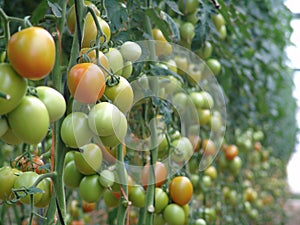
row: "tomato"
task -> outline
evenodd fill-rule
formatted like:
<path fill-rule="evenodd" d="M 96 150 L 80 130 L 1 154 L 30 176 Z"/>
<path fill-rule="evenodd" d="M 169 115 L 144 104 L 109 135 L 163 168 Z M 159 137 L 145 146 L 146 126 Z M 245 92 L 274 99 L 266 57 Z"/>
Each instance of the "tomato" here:
<path fill-rule="evenodd" d="M 225 156 L 227 160 L 232 160 L 238 155 L 239 151 L 237 146 L 235 145 L 230 145 L 226 147 L 225 152 Z"/>
<path fill-rule="evenodd" d="M 215 154 L 216 150 L 216 148 L 215 144 L 212 140 L 208 139 L 204 139 L 202 144 L 203 154 L 206 155 L 211 155 Z"/>
<path fill-rule="evenodd" d="M 202 182 L 201 180 L 202 186 L 205 190 L 206 189 L 210 188 L 212 185 L 212 180 L 210 176 L 206 175 L 205 174 L 202 178 Z"/>
<path fill-rule="evenodd" d="M 219 37 L 221 40 L 225 40 L 227 36 L 227 30 L 225 25 L 223 25 L 218 29 Z"/>
<path fill-rule="evenodd" d="M 188 178 L 184 176 L 178 176 L 174 178 L 173 178 L 170 183 L 169 186 L 169 192 L 171 200 L 181 206 L 185 205 L 191 200 L 193 192 L 193 186 L 189 178 Z"/>
<path fill-rule="evenodd" d="M 133 66 L 131 61 L 126 61 L 124 64 L 124 65 L 121 76 L 127 79 L 128 78 L 129 78 L 133 71 Z"/>
<path fill-rule="evenodd" d="M 18 137 L 26 143 L 31 144 L 37 144 L 43 140 L 47 134 L 50 123 L 49 118 L 48 112 L 46 107 L 41 100 L 33 96 L 24 96 L 19 105 L 13 111 L 8 114 L 8 120 L 11 128 L 17 137 Z"/>
<path fill-rule="evenodd" d="M 88 122 L 91 129 L 94 133 L 100 136 L 109 136 L 114 134 L 120 124 L 121 119 L 122 115 L 119 109 L 114 105 L 110 103 L 106 102 L 102 102 L 93 106 L 89 113 L 88 118 Z"/>
<path fill-rule="evenodd" d="M 85 19 L 83 35 L 82 43 L 82 47 L 84 48 L 91 47 L 96 39 L 97 31 L 98 33 L 96 25 L 92 16 L 90 13 L 88 13 Z M 102 31 L 105 38 L 102 36 L 100 39 L 100 43 L 107 43 L 110 41 L 111 35 L 111 31 L 109 26 L 107 22 L 101 18 L 102 17 L 97 16 L 97 19 Z"/>
<path fill-rule="evenodd" d="M 197 111 L 199 119 L 199 124 L 201 125 L 205 125 L 210 123 L 211 121 L 211 111 L 208 109 L 201 109 L 197 110 Z"/>
<path fill-rule="evenodd" d="M 193 82 L 191 83 L 195 83 L 197 84 L 201 81 L 202 77 L 202 73 L 203 67 L 202 69 L 203 65 L 202 64 L 198 65 L 197 65 L 193 63 L 189 64 L 187 72 L 189 81 Z"/>
<path fill-rule="evenodd" d="M 125 78 L 121 76 L 120 78 L 119 76 L 119 83 L 113 86 L 107 86 L 104 93 L 107 98 L 111 100 L 114 105 L 118 107 L 121 112 L 126 113 L 130 110 L 133 104 L 134 97 L 133 94 L 133 90 L 129 82 Z"/>
<path fill-rule="evenodd" d="M 105 53 L 105 55 L 107 58 L 109 62 L 111 70 L 112 70 L 113 74 L 118 75 L 122 75 L 122 71 L 124 66 L 124 62 L 123 57 L 121 53 L 118 49 L 114 48 L 109 48 L 108 52 Z"/>
<path fill-rule="evenodd" d="M 195 225 L 207 225 L 206 221 L 204 219 L 200 218 L 199 218 L 195 221 Z"/>
<path fill-rule="evenodd" d="M 172 52 L 172 45 L 169 43 L 168 43 L 161 30 L 155 28 L 153 29 L 152 30 L 152 34 L 154 41 L 155 39 L 155 43 L 156 55 L 159 56 L 166 55 L 170 55 Z"/>
<path fill-rule="evenodd" d="M 184 20 L 193 24 L 194 25 L 196 25 L 199 19 L 198 18 L 197 13 L 198 15 L 198 10 L 196 9 L 195 11 L 189 14 L 184 17 Z"/>
<path fill-rule="evenodd" d="M 44 86 L 40 86 L 36 88 L 36 89 L 38 96 L 38 97 L 45 105 L 49 114 L 50 122 L 52 122 L 56 121 L 61 118 L 64 114 L 66 110 L 66 103 L 64 98 L 62 94 L 56 90 L 50 87 Z"/>
<path fill-rule="evenodd" d="M 197 10 L 197 9 L 199 5 L 199 1 L 197 0 L 179 0 L 178 3 L 179 10 L 184 13 L 184 15 L 190 14 Z"/>
<path fill-rule="evenodd" d="M 82 103 L 94 103 L 101 98 L 105 90 L 106 85 L 105 82 L 105 77 L 101 69 L 96 65 L 92 63 L 81 63 L 74 65 L 71 69 L 68 74 L 68 87 L 71 94 L 76 100 Z"/>
<path fill-rule="evenodd" d="M 144 188 L 140 185 L 133 185 L 131 189 L 128 197 L 129 199 L 132 203 L 132 205 L 140 208 L 145 206 L 145 201 L 146 195 L 145 197 L 145 192 Z"/>
<path fill-rule="evenodd" d="M 94 50 L 90 51 L 90 48 L 82 48 L 80 51 L 79 56 L 80 54 L 80 63 L 87 62 L 91 62 L 95 64 L 97 64 L 97 57 L 96 50 Z M 107 70 L 110 71 L 110 67 L 108 59 L 104 54 L 103 52 L 99 51 L 98 50 L 100 64 Z M 89 60 L 90 61 L 85 61 L 86 58 L 83 56 L 85 53 Z M 103 73 L 107 76 L 107 73 L 100 67 Z"/>
<path fill-rule="evenodd" d="M 193 146 L 189 139 L 186 137 L 182 137 L 179 139 L 175 139 L 177 140 L 172 141 L 172 151 L 171 156 L 174 161 L 178 163 L 181 163 L 186 161 L 189 160 L 193 153 Z"/>
<path fill-rule="evenodd" d="M 251 187 L 249 187 L 245 189 L 243 195 L 243 199 L 246 201 L 251 202 L 251 203 L 256 201 L 258 196 L 257 192 Z"/>
<path fill-rule="evenodd" d="M 71 225 L 85 225 L 85 222 L 82 220 L 72 220 L 70 224 Z"/>
<path fill-rule="evenodd" d="M 212 21 L 215 26 L 217 30 L 222 26 L 225 25 L 225 20 L 223 16 L 221 16 L 223 15 L 219 13 L 217 14 L 212 15 Z"/>
<path fill-rule="evenodd" d="M 183 23 L 180 27 L 180 32 L 181 38 L 189 42 L 192 40 L 195 35 L 195 28 L 193 24 L 189 22 L 187 22 Z"/>
<path fill-rule="evenodd" d="M 204 45 L 201 49 L 196 50 L 195 52 L 199 57 L 203 59 L 207 59 L 207 58 L 211 57 L 213 49 L 212 44 L 208 41 L 206 41 L 205 40 Z"/>
<path fill-rule="evenodd" d="M 164 219 L 162 214 L 154 214 L 153 223 L 153 224 L 158 225 L 165 225 L 166 223 Z"/>
<path fill-rule="evenodd" d="M 81 173 L 85 175 L 91 175 L 96 173 L 100 168 L 102 164 L 102 152 L 98 145 L 97 145 L 93 143 L 89 143 L 79 148 L 81 152 L 75 152 L 75 157 L 74 159 L 76 167 L 80 173 Z"/>
<path fill-rule="evenodd" d="M 6 133 L 2 135 L 0 139 L 5 143 L 11 145 L 17 145 L 23 143 L 23 140 L 16 136 L 14 132 L 9 128 L 6 132 Z"/>
<path fill-rule="evenodd" d="M 75 164 L 75 162 L 76 161 L 72 160 L 66 164 L 64 168 L 63 175 L 63 180 L 66 187 L 71 188 L 75 188 L 79 187 L 79 185 L 81 181 L 84 176 L 83 174 L 79 172 Z"/>
<path fill-rule="evenodd" d="M 0 66 L 0 91 L 1 93 L 9 95 L 10 99 L 0 98 L 0 115 L 3 115 L 8 113 L 17 107 L 26 93 L 27 87 L 27 81 L 16 73 L 10 64 L 6 63 L 1 63 Z"/>
<path fill-rule="evenodd" d="M 172 203 L 167 206 L 166 207 L 163 212 L 163 216 L 166 222 L 170 225 L 183 225 L 185 221 L 185 214 L 184 209 L 180 206 L 176 204 Z"/>
<path fill-rule="evenodd" d="M 124 59 L 128 61 L 134 62 L 139 59 L 142 53 L 142 49 L 141 48 L 137 43 L 129 41 L 127 41 L 123 43 L 120 48 L 120 51 Z"/>
<path fill-rule="evenodd" d="M 214 101 L 212 97 L 209 93 L 205 91 L 204 91 L 199 92 L 201 93 L 204 99 L 204 101 L 202 107 L 204 109 L 209 109 L 213 108 L 214 104 Z"/>
<path fill-rule="evenodd" d="M 167 177 L 167 170 L 165 166 L 162 162 L 157 161 L 155 165 L 155 181 L 156 187 L 159 187 L 163 185 L 164 184 Z M 147 163 L 143 168 L 141 175 L 141 180 L 142 184 L 145 188 L 148 186 L 149 178 L 150 163 Z"/>
<path fill-rule="evenodd" d="M 175 61 L 177 66 L 177 70 L 178 74 L 182 74 L 181 75 L 185 73 L 188 67 L 188 61 L 186 57 L 184 56 L 177 55 L 174 57 L 174 61 Z"/>
<path fill-rule="evenodd" d="M 231 172 L 235 175 L 237 175 L 239 172 L 242 166 L 242 161 L 240 157 L 238 156 L 234 157 L 231 161 L 230 159 L 228 166 Z"/>
<path fill-rule="evenodd" d="M 168 204 L 169 202 L 169 198 L 167 194 L 163 189 L 159 188 L 155 188 L 155 197 L 154 199 L 155 213 L 159 213 L 163 211 Z"/>
<path fill-rule="evenodd" d="M 64 163 L 65 167 L 69 162 L 74 161 L 74 151 L 68 151 L 65 156 Z"/>
<path fill-rule="evenodd" d="M 2 117 L 0 117 L 0 138 L 7 132 L 9 128 L 6 118 Z"/>
<path fill-rule="evenodd" d="M 217 171 L 215 167 L 213 166 L 209 166 L 209 167 L 205 169 L 204 174 L 208 176 L 213 180 L 216 179 L 217 175 Z"/>
<path fill-rule="evenodd" d="M 83 201 L 82 204 L 82 209 L 84 213 L 86 213 L 91 212 L 95 210 L 97 204 L 95 203 L 97 202 L 89 203 L 85 201 Z"/>
<path fill-rule="evenodd" d="M 103 158 L 106 162 L 111 163 L 115 163 L 116 159 L 116 153 L 117 147 L 108 147 L 100 146 L 101 150 L 102 150 Z M 122 148 L 123 156 L 123 158 L 126 154 L 126 145 L 123 144 Z"/>
<path fill-rule="evenodd" d="M 93 134 L 88 124 L 88 117 L 85 113 L 81 112 L 74 112 L 72 113 L 71 113 L 63 120 L 60 131 L 62 140 L 66 145 L 73 148 L 77 148 L 89 143 L 93 135 Z"/>
<path fill-rule="evenodd" d="M 29 225 L 29 222 L 30 218 L 25 218 L 27 219 L 23 219 L 21 225 Z M 33 218 L 31 225 L 38 225 L 37 221 L 34 219 Z"/>
<path fill-rule="evenodd" d="M 13 165 L 18 169 L 19 169 L 24 172 L 27 171 L 33 171 L 39 174 L 45 173 L 45 170 L 40 168 L 40 167 L 45 165 L 44 164 L 43 160 L 40 158 L 41 157 L 36 155 L 30 158 L 20 157 L 21 156 L 16 157 L 15 161 L 12 162 Z"/>
<path fill-rule="evenodd" d="M 94 175 L 85 176 L 81 181 L 79 187 L 79 193 L 81 198 L 85 201 L 89 203 L 95 202 L 99 201 L 101 197 L 103 194 L 104 190 L 103 188 L 98 181 L 98 175 L 94 174 Z"/>
<path fill-rule="evenodd" d="M 76 16 L 75 5 L 73 4 L 70 8 L 67 14 L 67 25 L 68 29 L 71 34 L 74 34 L 76 26 Z M 97 16 L 100 16 L 100 11 L 98 9 L 92 2 L 84 0 L 84 4 L 87 6 L 91 7 Z"/>
<path fill-rule="evenodd" d="M 16 180 L 18 177 L 22 172 L 16 169 L 12 169 L 12 168 L 8 166 L 5 166 L 0 168 L 0 184 L 1 182 L 0 189 L 0 198 L 1 200 L 5 200 L 9 199 L 12 192 L 12 189 Z"/>
<path fill-rule="evenodd" d="M 101 172 L 99 177 L 99 181 L 102 186 L 107 188 L 112 186 L 113 185 L 115 181 L 115 177 L 113 172 L 107 169 L 102 171 Z"/>
<path fill-rule="evenodd" d="M 15 189 L 26 188 L 30 188 L 35 182 L 38 178 L 40 176 L 36 173 L 32 171 L 28 171 L 19 175 L 15 181 L 14 186 Z M 41 192 L 33 194 L 33 198 L 34 204 L 36 204 L 42 199 L 43 193 L 39 193 Z M 25 204 L 30 204 L 30 195 L 28 194 L 20 199 L 21 202 Z M 42 191 L 45 190 L 45 184 L 42 182 L 40 182 L 36 187 L 42 190 Z M 22 192 L 18 192 L 18 194 L 20 194 L 22 196 L 26 193 Z"/>
<path fill-rule="evenodd" d="M 179 114 L 183 114 L 186 111 L 189 99 L 189 97 L 186 93 L 182 92 L 179 92 L 175 94 L 172 98 L 172 103 L 177 111 L 178 111 Z"/>
<path fill-rule="evenodd" d="M 215 59 L 211 58 L 207 60 L 206 63 L 209 68 L 213 74 L 214 75 L 218 75 L 221 71 L 221 65 L 219 61 Z"/>
<path fill-rule="evenodd" d="M 44 187 L 42 191 L 43 191 L 42 197 L 35 205 L 35 207 L 42 208 L 44 208 L 49 205 L 52 194 L 52 185 L 50 177 L 45 179 L 40 182 L 43 183 L 43 187 Z"/>
<path fill-rule="evenodd" d="M 189 94 L 193 103 L 197 109 L 201 109 L 203 107 L 204 103 L 204 99 L 203 95 L 199 92 L 192 92 Z"/>
<path fill-rule="evenodd" d="M 8 43 L 7 48 L 8 58 L 14 69 L 22 76 L 29 79 L 36 80 L 41 79 L 45 77 L 50 73 L 53 68 L 55 61 L 55 54 L 56 54 L 54 41 L 51 35 L 48 31 L 43 28 L 39 27 L 30 27 L 22 30 L 12 35 Z"/>
<path fill-rule="evenodd" d="M 108 208 L 110 208 L 118 206 L 120 200 L 118 199 L 120 198 L 116 198 L 112 192 L 113 191 L 111 191 L 107 189 L 104 191 L 104 195 L 103 197 L 105 204 Z"/>

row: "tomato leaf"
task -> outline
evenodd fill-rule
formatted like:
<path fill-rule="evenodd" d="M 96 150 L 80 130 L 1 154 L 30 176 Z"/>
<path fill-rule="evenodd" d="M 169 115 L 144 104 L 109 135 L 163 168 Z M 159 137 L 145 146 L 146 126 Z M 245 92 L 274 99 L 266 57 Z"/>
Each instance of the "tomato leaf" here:
<path fill-rule="evenodd" d="M 165 20 L 169 27 L 172 33 L 172 38 L 174 41 L 175 42 L 179 42 L 180 40 L 180 34 L 179 29 L 177 25 L 171 16 L 170 16 L 166 13 L 162 11 L 161 10 L 162 18 Z"/>
<path fill-rule="evenodd" d="M 62 17 L 62 13 L 61 15 L 62 10 L 60 6 L 56 3 L 52 3 L 51 1 L 47 1 L 48 5 L 50 8 L 55 17 L 60 18 Z"/>
<path fill-rule="evenodd" d="M 170 9 L 179 15 L 183 15 L 183 13 L 179 10 L 178 5 L 176 2 L 168 0 L 165 1 L 165 2 L 169 7 Z"/>
<path fill-rule="evenodd" d="M 106 1 L 106 5 L 108 17 L 109 17 L 111 22 L 109 25 L 112 33 L 115 33 L 119 31 L 123 28 L 124 28 L 124 23 L 127 23 L 128 21 L 128 15 L 126 10 L 120 2 L 116 0 L 109 0 L 111 1 Z"/>
<path fill-rule="evenodd" d="M 48 8 L 48 5 L 46 1 L 42 1 L 37 7 L 32 14 L 31 18 L 31 22 L 34 24 L 36 24 L 43 18 L 44 18 L 45 15 Z"/>

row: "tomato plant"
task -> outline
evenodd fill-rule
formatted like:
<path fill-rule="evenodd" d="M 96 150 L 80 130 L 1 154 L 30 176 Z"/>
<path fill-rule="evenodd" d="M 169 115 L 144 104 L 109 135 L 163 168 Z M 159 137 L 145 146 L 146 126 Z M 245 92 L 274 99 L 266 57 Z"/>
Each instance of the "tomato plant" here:
<path fill-rule="evenodd" d="M 22 76 L 29 79 L 38 80 L 43 78 L 49 74 L 52 70 L 55 62 L 55 44 L 53 39 L 51 35 L 48 31 L 41 27 L 29 27 L 15 33 L 11 37 L 8 43 L 7 50 L 8 58 L 14 69 Z"/>

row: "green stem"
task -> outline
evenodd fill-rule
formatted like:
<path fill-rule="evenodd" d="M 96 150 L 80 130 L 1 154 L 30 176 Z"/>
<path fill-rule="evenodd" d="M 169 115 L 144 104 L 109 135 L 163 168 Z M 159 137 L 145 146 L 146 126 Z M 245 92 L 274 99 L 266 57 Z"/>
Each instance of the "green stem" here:
<path fill-rule="evenodd" d="M 7 94 L 0 92 L 0 98 L 7 99 L 5 100 L 10 100 L 11 96 Z"/>
<path fill-rule="evenodd" d="M 124 159 L 122 147 L 122 144 L 119 144 L 117 148 L 117 154 L 116 152 L 117 159 L 116 168 L 120 181 L 120 186 L 123 190 L 121 194 L 121 199 L 118 210 L 118 214 L 117 225 L 124 225 L 126 220 L 127 210 L 129 202 L 128 201 L 128 196 L 127 175 L 124 163 Z"/>

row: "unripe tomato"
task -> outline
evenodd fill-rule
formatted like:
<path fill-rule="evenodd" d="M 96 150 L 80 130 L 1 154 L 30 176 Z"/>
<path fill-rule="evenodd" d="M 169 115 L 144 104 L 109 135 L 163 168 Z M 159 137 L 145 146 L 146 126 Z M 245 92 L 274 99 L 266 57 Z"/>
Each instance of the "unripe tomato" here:
<path fill-rule="evenodd" d="M 8 120 L 11 128 L 17 137 L 18 137 L 26 143 L 31 144 L 37 144 L 42 141 L 48 132 L 48 128 L 50 124 L 48 112 L 46 107 L 42 101 L 37 98 L 33 96 L 24 96 L 21 102 L 13 111 L 8 114 Z"/>
<path fill-rule="evenodd" d="M 101 98 L 105 90 L 106 85 L 105 82 L 105 77 L 101 69 L 96 65 L 92 63 L 79 63 L 72 67 L 68 74 L 68 87 L 71 94 L 76 100 L 82 103 L 94 103 Z"/>
<path fill-rule="evenodd" d="M 103 197 L 105 204 L 108 208 L 110 208 L 118 206 L 120 200 L 118 199 L 120 198 L 116 198 L 112 192 L 113 191 L 111 191 L 107 189 L 104 191 L 104 195 Z"/>
<path fill-rule="evenodd" d="M 75 188 L 79 187 L 79 185 L 81 181 L 84 176 L 83 174 L 79 172 L 75 164 L 75 162 L 76 161 L 72 160 L 66 164 L 63 173 L 63 180 L 66 187 L 71 188 Z"/>
<path fill-rule="evenodd" d="M 6 132 L 6 133 L 2 135 L 0 139 L 5 143 L 11 145 L 17 145 L 23 143 L 23 140 L 22 140 L 14 134 L 14 133 L 10 127 Z"/>
<path fill-rule="evenodd" d="M 67 117 L 66 116 L 62 123 L 60 132 L 62 140 L 67 146 L 74 148 L 78 148 L 84 145 L 89 143 L 93 135 L 93 133 L 90 128 L 88 122 L 88 117 L 85 113 L 81 112 L 72 112 L 74 113 L 70 113 Z"/>
<path fill-rule="evenodd" d="M 133 69 L 133 66 L 131 61 L 126 61 L 124 64 L 124 65 L 121 76 L 127 79 L 128 78 L 129 78 L 132 73 Z"/>
<path fill-rule="evenodd" d="M 154 29 L 152 29 L 152 34 L 153 38 L 156 42 L 155 43 L 156 55 L 159 56 L 166 55 L 170 55 L 172 52 L 172 45 L 169 43 L 168 43 L 161 30 L 160 30 L 156 28 Z"/>
<path fill-rule="evenodd" d="M 199 92 L 201 93 L 204 99 L 204 101 L 202 107 L 204 109 L 209 109 L 213 108 L 214 104 L 214 101 L 212 97 L 209 93 L 205 91 L 204 91 Z"/>
<path fill-rule="evenodd" d="M 193 186 L 189 178 L 188 178 L 184 176 L 177 176 L 171 180 L 169 187 L 169 192 L 171 200 L 181 206 L 183 206 L 185 205 L 191 200 L 193 192 Z"/>
<path fill-rule="evenodd" d="M 105 53 L 105 55 L 107 58 L 109 62 L 111 70 L 112 70 L 113 74 L 118 75 L 122 75 L 122 71 L 124 66 L 124 62 L 123 57 L 121 53 L 118 49 L 114 48 L 109 48 L 108 52 Z"/>
<path fill-rule="evenodd" d="M 53 122 L 61 118 L 64 114 L 66 110 L 66 103 L 64 98 L 62 94 L 56 90 L 50 87 L 44 86 L 40 86 L 36 88 L 36 89 L 38 96 L 38 97 L 45 105 L 49 114 L 50 122 Z"/>
<path fill-rule="evenodd" d="M 25 95 L 27 88 L 27 81 L 16 73 L 10 64 L 6 63 L 1 63 L 0 66 L 0 91 L 1 93 L 9 95 L 10 99 L 0 98 L 0 115 L 3 115 L 8 113 L 17 107 L 17 106 L 21 101 L 22 97 Z"/>
<path fill-rule="evenodd" d="M 73 4 L 70 8 L 67 14 L 67 25 L 68 29 L 72 35 L 73 34 L 74 34 L 76 26 L 76 16 L 75 5 Z M 92 2 L 88 1 L 85 0 L 84 3 L 87 6 L 92 7 L 93 10 L 97 16 L 100 16 L 100 12 L 96 6 Z"/>
<path fill-rule="evenodd" d="M 2 117 L 0 117 L 0 137 L 4 135 L 8 130 L 9 128 L 6 118 Z"/>
<path fill-rule="evenodd" d="M 211 57 L 213 49 L 212 45 L 209 41 L 205 41 L 204 46 L 200 49 L 196 50 L 195 52 L 199 57 L 203 59 L 207 59 L 207 58 Z"/>
<path fill-rule="evenodd" d="M 89 203 L 95 202 L 99 201 L 102 195 L 103 195 L 104 189 L 99 183 L 98 180 L 98 175 L 94 174 L 94 175 L 85 176 L 80 183 L 79 190 L 80 197 L 85 201 Z"/>
<path fill-rule="evenodd" d="M 131 201 L 133 206 L 140 207 L 138 208 L 144 207 L 146 202 L 145 201 L 146 197 L 145 195 L 145 191 L 143 187 L 139 185 L 133 185 L 131 189 L 128 197 L 130 201 Z"/>
<path fill-rule="evenodd" d="M 180 206 L 176 204 L 172 203 L 165 208 L 163 212 L 163 216 L 166 222 L 170 225 L 183 225 L 185 221 L 185 214 L 184 209 Z"/>
<path fill-rule="evenodd" d="M 0 168 L 0 184 L 1 182 L 0 189 L 0 199 L 2 200 L 6 200 L 10 199 L 12 191 L 12 189 L 16 180 L 18 177 L 22 172 L 16 169 L 12 169 L 12 168 L 8 166 L 5 166 Z"/>
<path fill-rule="evenodd" d="M 218 75 L 221 71 L 221 65 L 219 61 L 215 59 L 211 59 L 213 58 L 209 59 L 206 61 L 207 65 L 212 72 L 214 76 L 215 74 L 215 76 Z"/>
<path fill-rule="evenodd" d="M 221 16 L 223 15 L 219 13 L 217 14 L 212 15 L 212 21 L 215 26 L 217 30 L 220 29 L 221 26 L 225 25 L 225 20 L 223 16 Z"/>
<path fill-rule="evenodd" d="M 98 145 L 97 145 L 93 143 L 89 143 L 81 147 L 81 152 L 75 152 L 75 157 L 74 159 L 76 167 L 80 173 L 84 174 L 85 175 L 91 175 L 96 173 L 100 168 L 102 164 L 102 152 Z"/>
<path fill-rule="evenodd" d="M 180 26 L 180 34 L 183 39 L 189 42 L 192 40 L 195 35 L 195 28 L 193 24 L 189 22 L 186 22 Z"/>
<path fill-rule="evenodd" d="M 134 62 L 139 59 L 142 53 L 142 49 L 141 48 L 137 43 L 129 41 L 127 41 L 123 43 L 120 48 L 120 51 L 124 59 L 128 61 Z"/>
<path fill-rule="evenodd" d="M 227 30 L 225 25 L 223 25 L 218 29 L 219 37 L 221 40 L 225 40 L 227 36 Z"/>
<path fill-rule="evenodd" d="M 155 181 L 156 187 L 159 187 L 163 185 L 164 184 L 167 177 L 167 170 L 165 166 L 162 162 L 157 161 L 154 169 L 155 171 Z M 141 175 L 141 180 L 142 184 L 144 187 L 145 188 L 148 186 L 149 178 L 150 163 L 147 163 L 143 168 Z"/>
<path fill-rule="evenodd" d="M 186 15 L 192 13 L 197 10 L 197 9 L 199 5 L 199 1 L 197 0 L 179 0 L 178 3 L 179 10 L 185 14 Z"/>
<path fill-rule="evenodd" d="M 50 73 L 53 68 L 55 61 L 55 44 L 53 39 L 51 35 L 48 31 L 43 28 L 39 27 L 30 27 L 22 30 L 12 35 L 8 43 L 7 50 L 9 60 L 13 67 L 20 75 L 29 79 L 36 80 L 41 79 L 45 77 Z"/>
<path fill-rule="evenodd" d="M 30 188 L 35 182 L 38 178 L 40 176 L 36 173 L 32 171 L 28 171 L 19 175 L 14 184 L 14 188 L 18 189 L 21 188 Z M 42 199 L 43 193 L 35 193 L 34 195 L 33 193 L 33 198 L 34 204 L 36 204 Z M 21 202 L 25 204 L 30 204 L 30 195 L 26 195 L 20 199 Z M 36 187 L 42 190 L 44 190 L 45 189 L 44 185 L 46 185 L 42 182 L 40 182 Z"/>
<path fill-rule="evenodd" d="M 209 167 L 205 169 L 204 174 L 208 176 L 213 180 L 217 177 L 217 171 L 215 167 L 213 166 L 209 166 Z"/>
<path fill-rule="evenodd" d="M 133 98 L 134 98 L 133 94 L 133 90 L 129 82 L 123 77 L 118 77 L 120 78 L 119 83 L 113 86 L 107 86 L 104 93 L 106 97 L 110 99 L 114 105 L 116 105 L 123 113 L 127 113 L 131 108 L 133 103 Z"/>
<path fill-rule="evenodd" d="M 188 138 L 186 137 L 182 137 L 179 139 L 177 139 L 172 142 L 172 146 L 174 146 L 174 148 L 172 150 L 171 156 L 174 161 L 178 163 L 181 163 L 189 159 L 193 154 L 193 148 L 192 144 Z"/>
<path fill-rule="evenodd" d="M 91 47 L 92 43 L 93 45 L 96 39 L 97 31 L 98 33 L 97 28 L 95 22 L 91 14 L 89 13 L 88 13 L 85 19 L 83 35 L 82 43 L 82 47 L 85 48 Z M 101 18 L 102 17 L 97 16 L 97 19 L 103 33 L 104 36 L 105 34 L 105 38 L 103 37 L 100 38 L 100 43 L 107 43 L 110 41 L 111 33 L 110 28 L 107 22 Z"/>
<path fill-rule="evenodd" d="M 99 181 L 102 186 L 107 188 L 112 186 L 113 185 L 115 181 L 115 177 L 113 172 L 109 170 L 106 169 L 106 170 L 101 171 L 99 178 Z"/>
<path fill-rule="evenodd" d="M 163 189 L 159 188 L 155 188 L 155 200 L 154 198 L 155 205 L 154 203 L 155 207 L 155 213 L 159 213 L 163 211 L 168 204 L 169 200 L 169 198 L 167 194 Z"/>
<path fill-rule="evenodd" d="M 52 193 L 52 185 L 50 177 L 45 179 L 40 182 L 43 183 L 43 193 L 41 198 L 40 201 L 38 201 L 35 205 L 35 207 L 42 208 L 44 208 L 49 205 Z"/>

